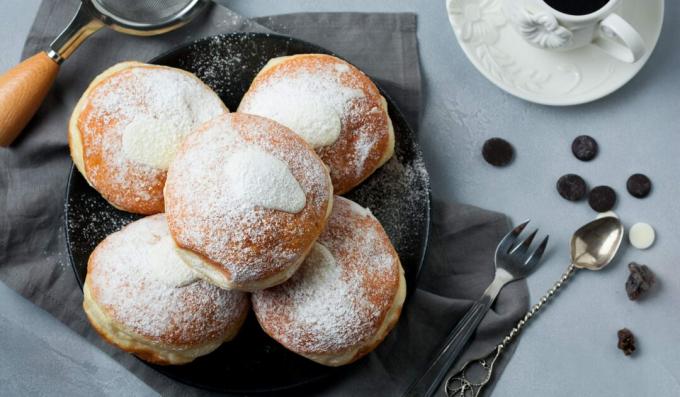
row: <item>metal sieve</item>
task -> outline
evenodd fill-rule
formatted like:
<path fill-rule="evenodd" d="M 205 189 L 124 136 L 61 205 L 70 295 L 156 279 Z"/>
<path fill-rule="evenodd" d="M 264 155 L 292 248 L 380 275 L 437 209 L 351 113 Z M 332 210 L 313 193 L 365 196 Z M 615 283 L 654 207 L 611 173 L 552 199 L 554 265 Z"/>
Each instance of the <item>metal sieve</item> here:
<path fill-rule="evenodd" d="M 132 35 L 147 36 L 160 34 L 174 30 L 184 25 L 210 4 L 210 0 L 82 0 L 77 12 L 67 27 L 51 44 L 47 52 L 41 52 L 29 58 L 0 76 L 0 146 L 9 146 L 34 115 L 55 80 L 61 64 L 67 58 L 91 35 L 106 26 L 116 31 Z"/>
<path fill-rule="evenodd" d="M 82 0 L 78 11 L 68 26 L 50 45 L 48 54 L 55 62 L 60 63 L 71 55 L 86 38 L 105 26 L 120 32 L 133 35 L 146 36 L 161 34 L 181 27 L 206 8 L 210 1 L 206 0 Z"/>

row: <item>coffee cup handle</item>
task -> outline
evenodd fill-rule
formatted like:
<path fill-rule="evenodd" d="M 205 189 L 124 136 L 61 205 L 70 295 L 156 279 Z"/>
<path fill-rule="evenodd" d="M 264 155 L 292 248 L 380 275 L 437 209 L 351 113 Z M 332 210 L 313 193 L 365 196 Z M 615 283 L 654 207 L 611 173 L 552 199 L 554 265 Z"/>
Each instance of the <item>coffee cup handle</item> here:
<path fill-rule="evenodd" d="M 612 56 L 624 62 L 631 63 L 635 63 L 645 54 L 646 50 L 644 41 L 639 33 L 625 20 L 617 14 L 611 14 L 601 22 L 599 28 L 599 34 L 596 38 L 593 43 L 595 45 Z"/>

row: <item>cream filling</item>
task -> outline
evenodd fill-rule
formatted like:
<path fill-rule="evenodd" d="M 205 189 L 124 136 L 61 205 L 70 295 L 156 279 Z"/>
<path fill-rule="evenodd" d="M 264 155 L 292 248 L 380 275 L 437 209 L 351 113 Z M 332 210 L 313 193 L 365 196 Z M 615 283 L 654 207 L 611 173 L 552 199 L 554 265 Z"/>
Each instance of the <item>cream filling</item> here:
<path fill-rule="evenodd" d="M 147 256 L 148 260 L 148 269 L 155 279 L 161 282 L 166 286 L 175 288 L 187 286 L 200 279 L 200 276 L 189 267 L 184 262 L 179 256 L 175 248 L 177 247 L 172 237 L 168 234 L 161 237 L 159 241 L 152 243 L 148 248 Z"/>
<path fill-rule="evenodd" d="M 385 152 L 376 167 L 376 169 L 383 165 L 393 156 L 395 143 L 395 136 L 393 124 L 389 116 L 388 105 L 385 98 L 381 96 L 381 107 L 386 114 L 388 114 L 388 122 L 389 138 L 387 150 Z M 258 74 L 258 76 L 268 70 L 288 60 L 303 55 L 293 55 L 287 56 L 273 58 L 267 62 L 267 63 Z M 341 65 L 347 68 L 350 68 L 345 65 Z"/>
<path fill-rule="evenodd" d="M 250 113 L 273 119 L 290 129 L 303 138 L 312 148 L 317 149 L 334 144 L 339 137 L 342 130 L 342 121 L 338 111 L 323 101 L 305 96 L 290 97 L 286 92 L 280 92 L 276 90 L 270 90 L 265 101 L 257 100 L 251 102 L 248 111 Z M 277 65 L 300 55 L 271 58 L 266 65 L 259 71 L 258 76 Z M 339 64 L 334 68 L 337 72 L 342 73 L 350 71 L 349 65 Z"/>
<path fill-rule="evenodd" d="M 179 256 L 184 262 L 188 266 L 198 273 L 204 280 L 223 289 L 249 292 L 253 292 L 264 289 L 269 288 L 287 281 L 299 268 L 314 245 L 313 241 L 306 250 L 301 254 L 299 259 L 290 267 L 284 271 L 263 279 L 240 284 L 235 282 L 229 277 L 222 272 L 216 269 L 214 265 L 210 263 L 200 255 L 190 250 L 180 247 L 175 244 L 175 248 Z M 329 201 L 324 220 L 324 225 L 332 213 L 333 205 L 333 188 L 328 175 Z"/>
<path fill-rule="evenodd" d="M 231 196 L 240 204 L 250 207 L 259 207 L 293 213 L 297 213 L 304 209 L 306 202 L 305 192 L 285 162 L 265 151 L 253 146 L 245 148 L 232 154 L 226 161 L 223 168 L 225 181 L 226 194 Z"/>
<path fill-rule="evenodd" d="M 191 251 L 180 247 L 176 247 L 178 255 L 185 263 L 208 282 L 221 288 L 229 290 L 236 290 L 248 292 L 253 292 L 269 288 L 287 281 L 299 268 L 305 259 L 307 254 L 313 245 L 313 243 L 308 250 L 299 256 L 301 257 L 292 265 L 283 271 L 266 278 L 255 281 L 250 281 L 245 284 L 241 283 L 236 283 L 222 272 L 218 270 L 201 256 Z"/>
<path fill-rule="evenodd" d="M 331 145 L 337 141 L 342 129 L 342 123 L 339 113 L 331 106 L 318 100 L 318 98 L 311 98 L 303 95 L 291 96 L 281 90 L 266 94 L 266 98 L 259 97 L 252 100 L 248 109 L 248 113 L 272 119 L 287 127 L 305 140 L 311 146 L 315 149 Z"/>
<path fill-rule="evenodd" d="M 180 347 L 147 341 L 145 337 L 128 330 L 121 324 L 111 319 L 103 310 L 92 297 L 88 283 L 87 278 L 83 286 L 84 301 L 83 307 L 89 319 L 98 331 L 103 334 L 109 341 L 125 351 L 133 352 L 143 352 L 153 354 L 158 362 L 169 364 L 184 364 L 192 361 L 196 358 L 210 353 L 224 343 L 234 338 L 245 320 L 246 315 L 238 322 L 233 324 L 223 338 L 219 340 L 207 342 L 195 347 Z"/>
<path fill-rule="evenodd" d="M 177 133 L 180 127 L 168 120 L 159 120 L 152 117 L 144 116 L 138 116 L 123 128 L 122 133 L 122 153 L 129 160 L 133 162 L 146 165 L 156 169 L 167 170 L 171 161 L 175 156 L 179 148 L 185 137 L 190 131 L 183 131 L 183 133 Z"/>

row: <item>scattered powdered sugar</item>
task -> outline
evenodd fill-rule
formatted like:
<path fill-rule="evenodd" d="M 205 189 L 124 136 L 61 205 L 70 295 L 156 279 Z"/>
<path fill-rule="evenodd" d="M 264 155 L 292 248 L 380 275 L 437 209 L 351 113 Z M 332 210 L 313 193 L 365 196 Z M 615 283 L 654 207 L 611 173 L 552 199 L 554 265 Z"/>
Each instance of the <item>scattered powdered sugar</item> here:
<path fill-rule="evenodd" d="M 267 63 L 274 53 L 284 53 L 294 45 L 294 39 L 262 34 L 237 33 L 212 36 L 201 40 L 189 46 L 187 51 L 163 61 L 172 63 L 183 69 L 191 71 L 214 90 L 225 102 L 230 109 L 236 109 L 244 93 L 259 70 Z M 273 48 L 269 47 L 274 40 L 283 48 Z M 258 40 L 259 37 L 267 37 L 266 41 Z"/>
<path fill-rule="evenodd" d="M 68 200 L 65 204 L 66 224 L 70 250 L 78 270 L 77 272 L 81 285 L 84 280 L 86 271 L 88 258 L 98 243 L 111 234 L 119 230 L 135 220 L 139 219 L 138 215 L 117 210 L 113 207 L 98 193 L 91 187 L 87 183 L 74 166 L 70 180 Z"/>
<path fill-rule="evenodd" d="M 338 139 L 342 128 L 342 119 L 346 113 L 351 112 L 352 100 L 364 97 L 364 93 L 359 89 L 349 87 L 341 83 L 342 75 L 350 70 L 348 66 L 343 64 L 328 65 L 316 64 L 313 71 L 298 70 L 291 74 L 266 80 L 263 85 L 256 86 L 254 90 L 249 92 L 238 111 L 270 118 L 286 126 L 301 136 L 314 148 L 318 148 L 331 145 Z M 338 69 L 338 65 L 345 66 Z"/>
<path fill-rule="evenodd" d="M 416 271 L 422 260 L 427 238 L 427 231 L 429 220 L 429 177 L 420 153 L 414 146 L 414 142 L 398 141 L 395 156 L 359 186 L 345 196 L 371 210 L 372 214 L 380 221 L 404 264 L 407 272 L 414 276 Z"/>
<path fill-rule="evenodd" d="M 183 69 L 190 70 L 214 90 L 221 97 L 231 98 L 238 94 L 232 90 L 240 88 L 243 82 L 252 80 L 252 74 L 247 80 L 241 75 L 247 67 L 244 59 L 255 56 L 254 50 L 247 54 L 241 53 L 248 50 L 247 45 L 250 40 L 246 34 L 237 37 L 227 36 L 214 36 L 204 39 L 208 45 L 192 44 L 186 56 L 178 58 L 178 66 Z M 236 109 L 238 103 L 226 103 L 232 109 Z M 239 97 L 244 93 L 240 91 Z"/>
<path fill-rule="evenodd" d="M 254 308 L 262 325 L 285 346 L 302 353 L 320 353 L 337 352 L 360 345 L 377 331 L 396 294 L 400 267 L 397 258 L 378 221 L 366 210 L 346 199 L 336 197 L 333 212 L 326 229 L 298 271 L 287 283 L 253 294 Z"/>
<path fill-rule="evenodd" d="M 96 186 L 112 183 L 119 191 L 134 192 L 138 200 L 150 200 L 149 189 L 165 171 L 184 137 L 192 131 L 194 127 L 227 111 L 218 96 L 195 77 L 187 73 L 173 68 L 141 65 L 122 70 L 102 81 L 90 94 L 91 105 L 79 127 L 83 135 L 85 157 L 100 156 L 103 160 L 90 163 L 87 170 L 89 180 Z"/>
<path fill-rule="evenodd" d="M 178 345 L 204 342 L 206 338 L 218 339 L 228 324 L 240 318 L 247 309 L 247 295 L 240 292 L 222 290 L 203 281 L 197 281 L 184 285 L 170 285 L 189 277 L 175 276 L 167 273 L 178 271 L 181 266 L 187 267 L 174 254 L 166 239 L 170 237 L 164 215 L 160 214 L 139 220 L 106 238 L 95 250 L 87 280 L 95 299 L 104 310 L 117 321 L 137 333 L 158 341 Z"/>
<path fill-rule="evenodd" d="M 260 207 L 279 210 L 294 213 L 301 211 L 305 207 L 306 199 L 305 194 L 300 185 L 288 168 L 287 164 L 270 154 L 259 149 L 255 146 L 251 146 L 231 155 L 226 161 L 224 168 L 224 173 L 227 183 L 224 187 L 229 190 L 225 195 L 232 195 L 235 200 L 250 207 Z"/>

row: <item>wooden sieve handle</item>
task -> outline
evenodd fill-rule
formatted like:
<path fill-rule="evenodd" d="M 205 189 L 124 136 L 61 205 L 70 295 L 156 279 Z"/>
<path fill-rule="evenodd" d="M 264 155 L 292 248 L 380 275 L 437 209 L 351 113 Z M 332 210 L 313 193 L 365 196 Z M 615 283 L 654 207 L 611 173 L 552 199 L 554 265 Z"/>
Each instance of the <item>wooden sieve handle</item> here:
<path fill-rule="evenodd" d="M 27 124 L 40 106 L 57 76 L 59 65 L 44 52 L 40 52 L 17 65 L 0 77 L 0 146 L 9 146 Z"/>

